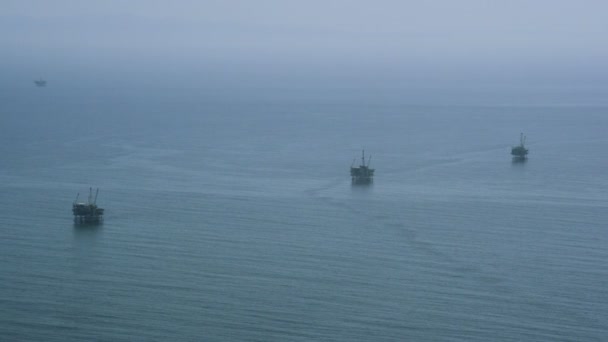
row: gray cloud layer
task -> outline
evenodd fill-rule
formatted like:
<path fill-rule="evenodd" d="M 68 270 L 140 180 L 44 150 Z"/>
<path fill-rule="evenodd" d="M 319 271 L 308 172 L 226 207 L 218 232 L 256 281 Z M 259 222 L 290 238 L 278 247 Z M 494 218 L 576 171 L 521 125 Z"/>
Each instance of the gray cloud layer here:
<path fill-rule="evenodd" d="M 0 17 L 0 42 L 7 58 L 15 63 L 39 63 L 42 57 L 47 63 L 82 63 L 86 65 L 157 64 L 261 69 L 284 68 L 292 71 L 294 66 L 328 71 L 377 70 L 389 68 L 411 72 L 423 69 L 447 74 L 461 70 L 483 70 L 518 68 L 528 70 L 562 70 L 566 75 L 581 72 L 590 75 L 604 67 L 608 56 L 608 26 L 605 22 L 608 5 L 605 1 L 559 1 L 536 0 L 487 1 L 475 0 L 451 1 L 363 1 L 359 0 L 257 1 L 65 1 L 4 0 Z"/>

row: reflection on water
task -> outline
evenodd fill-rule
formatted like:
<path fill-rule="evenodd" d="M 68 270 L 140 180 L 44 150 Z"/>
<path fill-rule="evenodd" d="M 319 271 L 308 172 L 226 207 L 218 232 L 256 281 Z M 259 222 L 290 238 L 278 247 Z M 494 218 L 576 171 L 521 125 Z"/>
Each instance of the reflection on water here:
<path fill-rule="evenodd" d="M 373 183 L 362 184 L 352 183 L 351 184 L 351 189 L 353 194 L 367 194 L 372 192 L 373 188 Z"/>
<path fill-rule="evenodd" d="M 73 223 L 73 234 L 76 239 L 94 239 L 100 235 L 103 227 L 103 223 L 90 223 L 86 224 L 78 223 Z"/>
<path fill-rule="evenodd" d="M 104 225 L 100 224 L 73 224 L 73 235 L 74 237 L 72 243 L 71 268 L 73 272 L 73 277 L 77 278 L 89 274 L 94 270 L 94 266 L 100 258 L 102 247 L 101 239 Z"/>
<path fill-rule="evenodd" d="M 526 163 L 528 159 L 526 158 L 517 157 L 513 157 L 512 160 L 512 164 L 515 165 L 522 165 Z"/>

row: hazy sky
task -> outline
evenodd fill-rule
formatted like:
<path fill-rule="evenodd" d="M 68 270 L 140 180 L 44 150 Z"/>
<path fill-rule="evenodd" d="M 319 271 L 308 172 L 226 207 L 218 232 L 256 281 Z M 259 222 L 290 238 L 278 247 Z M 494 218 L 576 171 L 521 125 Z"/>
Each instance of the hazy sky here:
<path fill-rule="evenodd" d="M 303 1 L 277 0 L 160 1 L 154 0 L 121 1 L 117 0 L 2 0 L 0 7 L 0 42 L 5 58 L 13 65 L 33 64 L 38 68 L 64 64 L 105 67 L 118 66 L 179 68 L 185 66 L 209 69 L 293 70 L 297 68 L 329 72 L 357 70 L 362 73 L 383 71 L 387 77 L 395 70 L 433 74 L 447 74 L 475 70 L 505 70 L 563 72 L 566 78 L 578 74 L 603 79 L 608 68 L 608 1 L 516 0 L 501 1 L 463 0 L 412 1 L 310 0 Z"/>

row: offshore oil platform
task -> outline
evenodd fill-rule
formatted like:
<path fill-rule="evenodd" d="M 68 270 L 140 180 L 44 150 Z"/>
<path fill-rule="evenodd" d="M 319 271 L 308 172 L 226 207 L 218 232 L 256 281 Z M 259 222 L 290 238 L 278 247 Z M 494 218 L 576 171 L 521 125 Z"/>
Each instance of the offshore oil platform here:
<path fill-rule="evenodd" d="M 41 79 L 35 80 L 34 81 L 34 82 L 37 87 L 45 87 L 47 83 L 47 81 L 40 78 Z"/>
<path fill-rule="evenodd" d="M 96 203 L 99 191 L 99 187 L 96 191 L 94 199 L 92 196 L 92 188 L 90 188 L 89 194 L 87 202 L 78 202 L 79 193 L 73 203 L 73 207 L 74 223 L 79 224 L 93 224 L 102 222 L 103 220 L 104 209 L 97 206 Z"/>
<path fill-rule="evenodd" d="M 518 146 L 512 147 L 511 154 L 512 154 L 514 159 L 517 159 L 522 160 L 527 158 L 527 153 L 528 155 L 529 150 L 525 148 L 524 144 L 525 144 L 526 137 L 521 132 L 520 137 L 520 145 Z"/>
<path fill-rule="evenodd" d="M 362 152 L 361 165 L 358 167 L 354 167 L 355 161 L 354 159 L 352 163 L 350 169 L 352 184 L 368 184 L 373 183 L 374 169 L 369 168 L 371 160 L 371 155 L 366 163 L 364 153 L 364 149 Z"/>

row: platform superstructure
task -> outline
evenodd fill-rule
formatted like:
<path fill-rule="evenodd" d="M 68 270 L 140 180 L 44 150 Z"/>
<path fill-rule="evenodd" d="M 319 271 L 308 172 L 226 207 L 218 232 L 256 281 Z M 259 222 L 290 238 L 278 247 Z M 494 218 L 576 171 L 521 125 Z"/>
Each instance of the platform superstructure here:
<path fill-rule="evenodd" d="M 87 202 L 78 202 L 79 193 L 73 203 L 73 208 L 74 222 L 78 224 L 99 223 L 103 221 L 104 209 L 97 206 L 96 202 L 98 197 L 99 189 L 97 189 L 93 199 L 92 192 L 92 188 L 90 188 L 89 194 Z"/>
<path fill-rule="evenodd" d="M 527 153 L 528 155 L 529 150 L 525 148 L 525 143 L 526 137 L 522 132 L 520 135 L 520 145 L 513 147 L 512 146 L 511 155 L 513 155 L 513 158 L 519 159 L 523 159 L 527 158 Z"/>
<path fill-rule="evenodd" d="M 361 163 L 358 167 L 354 167 L 355 159 L 351 165 L 350 170 L 352 184 L 368 184 L 373 183 L 373 178 L 375 170 L 369 167 L 371 162 L 371 155 L 366 163 L 364 152 L 364 149 L 362 152 Z"/>

